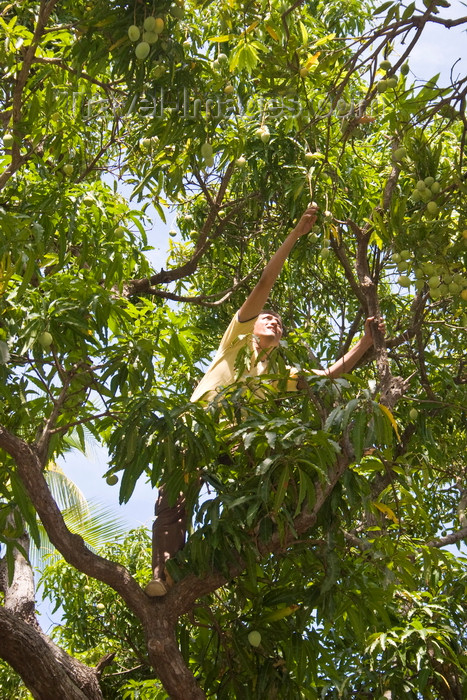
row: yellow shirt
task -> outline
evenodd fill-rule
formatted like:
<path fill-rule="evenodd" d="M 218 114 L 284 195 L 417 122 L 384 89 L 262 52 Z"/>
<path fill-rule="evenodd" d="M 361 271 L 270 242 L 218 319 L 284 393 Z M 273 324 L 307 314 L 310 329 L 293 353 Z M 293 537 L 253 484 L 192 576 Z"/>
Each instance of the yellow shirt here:
<path fill-rule="evenodd" d="M 191 401 L 196 401 L 202 398 L 211 399 L 220 389 L 228 386 L 239 380 L 248 376 L 258 376 L 270 372 L 267 355 L 263 359 L 259 356 L 256 345 L 253 341 L 253 330 L 257 317 L 245 322 L 239 322 L 237 312 L 225 332 L 212 362 L 191 396 Z M 250 365 L 239 376 L 239 371 L 235 364 L 240 351 L 247 346 L 250 353 L 251 359 Z M 298 377 L 298 370 L 294 368 L 289 368 L 289 380 L 286 387 L 290 391 L 297 390 L 296 381 Z"/>

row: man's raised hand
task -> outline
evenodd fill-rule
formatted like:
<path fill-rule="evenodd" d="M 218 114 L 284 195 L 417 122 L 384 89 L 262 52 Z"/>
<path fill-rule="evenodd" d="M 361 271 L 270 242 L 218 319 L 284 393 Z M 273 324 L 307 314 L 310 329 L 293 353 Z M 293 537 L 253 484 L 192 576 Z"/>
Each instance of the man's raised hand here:
<path fill-rule="evenodd" d="M 295 227 L 292 232 L 298 238 L 310 232 L 316 222 L 319 208 L 317 204 L 313 202 L 306 210 L 303 214 Z"/>

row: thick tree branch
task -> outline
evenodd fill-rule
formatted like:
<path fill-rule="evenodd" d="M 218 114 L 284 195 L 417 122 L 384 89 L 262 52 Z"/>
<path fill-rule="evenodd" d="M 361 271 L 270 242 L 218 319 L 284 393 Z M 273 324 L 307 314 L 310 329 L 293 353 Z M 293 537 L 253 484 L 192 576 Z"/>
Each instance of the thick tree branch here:
<path fill-rule="evenodd" d="M 460 542 L 467 539 L 467 527 L 464 527 L 459 530 L 450 534 L 435 540 L 432 540 L 425 544 L 430 547 L 440 548 Z"/>
<path fill-rule="evenodd" d="M 417 356 L 421 383 L 429 399 L 436 400 L 436 396 L 432 390 L 428 375 L 426 368 L 425 357 L 425 345 L 422 333 L 421 326 L 419 326 L 415 334 L 417 349 Z"/>
<path fill-rule="evenodd" d="M 101 557 L 89 550 L 81 536 L 69 532 L 61 513 L 51 494 L 42 472 L 42 465 L 36 448 L 28 444 L 0 426 L 0 447 L 10 454 L 15 461 L 19 476 L 45 528 L 52 543 L 70 564 L 79 570 L 109 585 L 120 594 L 130 609 L 142 619 L 147 613 L 148 599 L 136 582 L 125 568 Z"/>
<path fill-rule="evenodd" d="M 434 16 L 429 16 L 429 22 L 440 24 L 444 26 L 449 29 L 453 27 L 462 25 L 463 24 L 467 24 L 467 16 L 462 17 L 454 19 L 443 19 L 442 17 Z"/>
<path fill-rule="evenodd" d="M 0 561 L 0 590 L 3 590 L 5 596 L 4 601 L 4 608 L 16 615 L 29 624 L 38 627 L 37 619 L 35 613 L 35 594 L 34 577 L 31 565 L 19 548 L 15 547 L 13 552 L 14 566 L 13 576 L 11 582 L 9 580 L 9 573 L 6 558 Z M 24 552 L 29 553 L 29 535 L 25 533 L 18 539 L 18 543 Z M 11 512 L 6 522 L 14 526 L 14 518 Z"/>
<path fill-rule="evenodd" d="M 212 242 L 216 236 L 209 235 L 214 225 L 229 183 L 234 170 L 235 165 L 232 161 L 227 168 L 222 178 L 217 194 L 214 198 L 210 197 L 211 203 L 208 214 L 197 241 L 193 255 L 187 262 L 180 266 L 171 270 L 162 270 L 149 278 L 128 281 L 126 293 L 129 295 L 148 293 L 151 288 L 157 285 L 172 282 L 192 275 L 196 270 L 201 258 L 209 248 Z M 218 229 L 217 236 L 222 229 Z"/>
<path fill-rule="evenodd" d="M 363 306 L 366 302 L 365 296 L 362 291 L 360 286 L 356 278 L 349 258 L 346 252 L 343 244 L 332 239 L 331 242 L 331 246 L 343 268 L 344 273 L 352 291 Z M 351 228 L 354 233 L 358 231 L 358 236 L 361 233 L 359 228 L 353 221 L 349 220 L 345 223 Z"/>
<path fill-rule="evenodd" d="M 115 590 L 140 620 L 146 633 L 151 661 L 173 700 L 202 700 L 204 696 L 193 676 L 177 646 L 171 610 L 161 601 L 148 598 L 125 567 L 97 555 L 88 549 L 81 537 L 70 532 L 43 476 L 41 463 L 35 447 L 23 442 L 0 425 L 0 447 L 9 453 L 15 460 L 18 474 L 43 524 L 52 543 L 70 564 L 78 570 L 107 584 Z M 34 671 L 31 676 L 18 657 L 18 649 L 21 649 L 21 657 L 31 664 L 30 658 L 45 659 L 44 666 L 47 670 L 47 681 L 54 677 L 53 666 L 57 654 L 62 657 L 62 666 L 66 669 L 59 680 L 66 690 L 57 690 L 57 697 L 73 700 L 102 700 L 96 674 L 55 648 L 50 641 L 43 637 L 29 625 L 18 627 L 17 644 L 1 641 L 9 638 L 9 634 L 0 634 L 0 655 L 17 670 L 30 688 L 34 688 L 34 683 L 44 683 L 44 676 Z M 9 631 L 7 611 L 0 608 L 0 629 Z M 50 685 L 46 685 L 47 691 L 37 690 L 35 696 L 40 700 L 51 700 Z M 74 674 L 79 672 L 84 678 L 83 684 L 90 687 L 84 693 L 74 681 Z M 92 683 L 96 685 L 95 693 L 91 687 Z"/>
<path fill-rule="evenodd" d="M 70 700 L 99 700 L 103 698 L 95 671 L 67 654 L 53 643 L 41 630 L 24 621 L 13 612 L 0 606 L 0 655 L 22 678 L 36 700 L 51 700 L 55 698 Z M 53 679 L 53 690 L 51 690 L 51 679 Z"/>
<path fill-rule="evenodd" d="M 294 520 L 292 530 L 285 534 L 275 533 L 269 541 L 265 543 L 256 542 L 260 556 L 264 557 L 270 554 L 283 554 L 294 542 L 297 536 L 302 535 L 310 530 L 316 523 L 318 515 L 325 502 L 351 462 L 353 458 L 343 450 L 337 457 L 334 465 L 327 475 L 327 481 L 323 486 L 318 479 L 315 484 L 316 499 L 311 509 L 305 507 L 302 511 Z M 245 568 L 245 563 L 239 555 L 236 563 L 230 566 L 229 578 L 219 572 L 214 571 L 201 578 L 191 574 L 184 578 L 171 589 L 164 600 L 174 619 L 191 610 L 197 599 L 210 593 L 240 574 Z M 255 537 L 255 533 L 251 533 L 251 537 Z"/>

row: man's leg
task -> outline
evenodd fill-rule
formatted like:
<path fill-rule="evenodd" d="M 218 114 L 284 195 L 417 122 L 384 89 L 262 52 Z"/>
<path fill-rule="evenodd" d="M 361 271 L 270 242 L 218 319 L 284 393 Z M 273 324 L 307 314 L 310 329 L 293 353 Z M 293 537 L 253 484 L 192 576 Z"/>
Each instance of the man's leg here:
<path fill-rule="evenodd" d="M 158 497 L 155 508 L 156 518 L 153 525 L 152 548 L 152 566 L 154 574 L 153 580 L 149 582 L 145 589 L 146 593 L 151 597 L 165 595 L 168 589 L 167 575 L 165 569 L 165 562 L 176 554 L 185 545 L 186 523 L 186 506 L 184 494 L 180 493 L 175 504 L 170 506 L 166 488 L 162 485 L 159 489 Z"/>

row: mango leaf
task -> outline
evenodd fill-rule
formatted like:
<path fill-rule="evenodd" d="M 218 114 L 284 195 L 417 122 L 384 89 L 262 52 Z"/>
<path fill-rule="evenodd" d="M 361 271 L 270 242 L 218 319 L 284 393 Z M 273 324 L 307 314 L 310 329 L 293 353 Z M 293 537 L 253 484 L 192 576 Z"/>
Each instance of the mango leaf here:
<path fill-rule="evenodd" d="M 373 502 L 372 505 L 382 512 L 384 515 L 397 525 L 399 524 L 399 520 L 392 509 L 390 507 L 383 503 L 379 502 Z"/>

